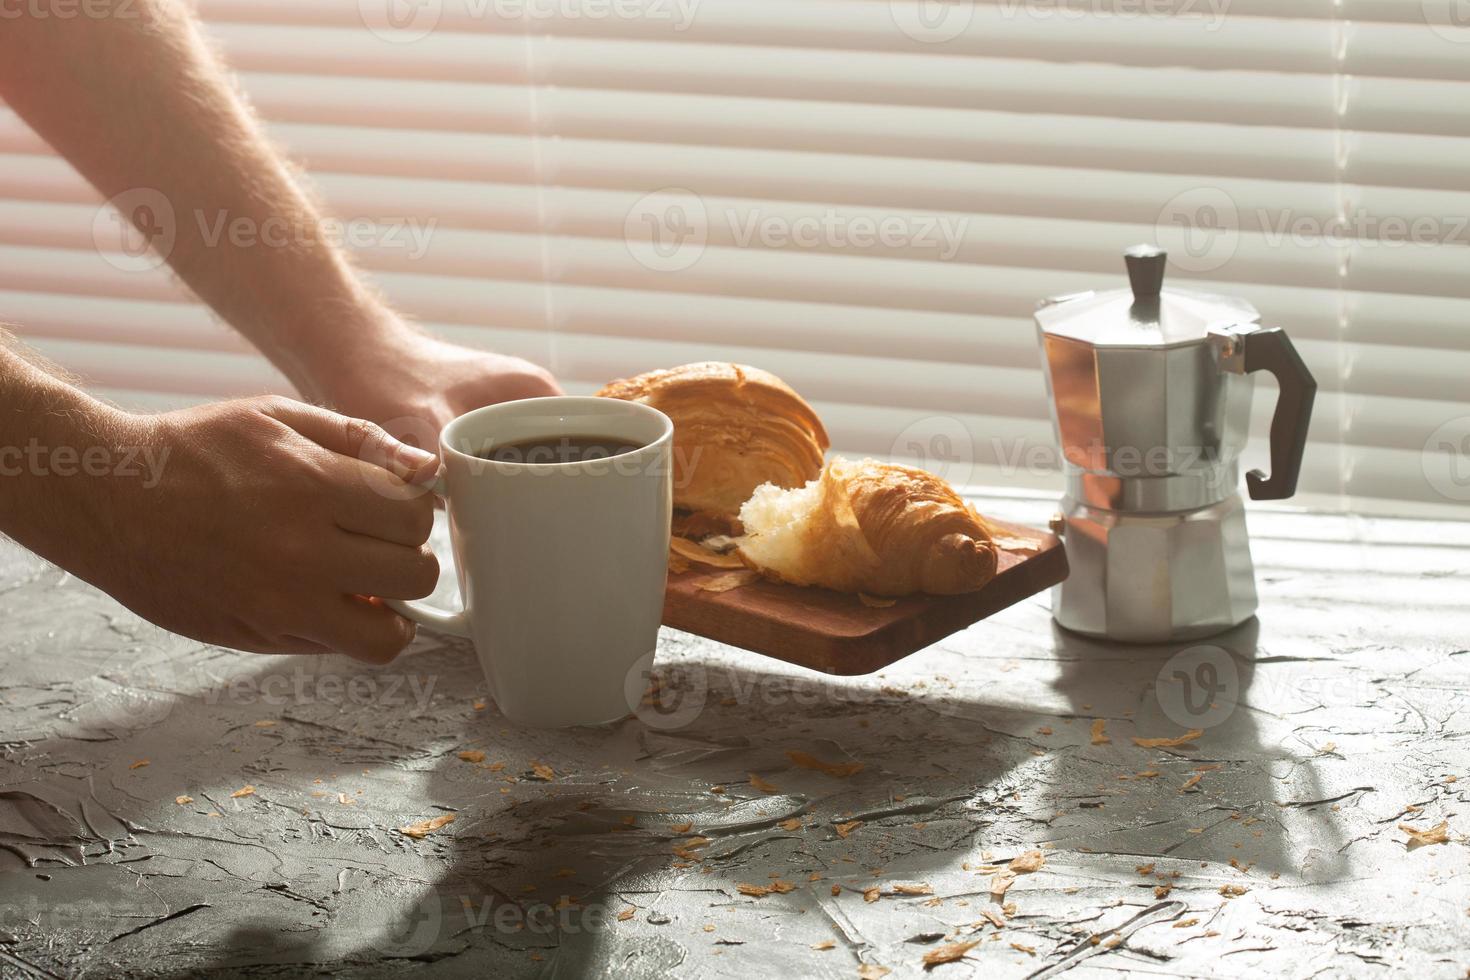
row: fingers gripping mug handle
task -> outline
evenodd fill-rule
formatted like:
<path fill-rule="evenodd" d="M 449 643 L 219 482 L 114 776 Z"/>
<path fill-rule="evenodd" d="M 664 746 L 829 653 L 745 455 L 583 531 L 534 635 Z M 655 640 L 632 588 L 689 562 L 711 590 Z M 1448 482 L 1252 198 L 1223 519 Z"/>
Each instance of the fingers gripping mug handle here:
<path fill-rule="evenodd" d="M 385 604 L 396 612 L 418 624 L 459 637 L 470 637 L 470 624 L 465 610 L 449 611 L 434 607 L 420 600 L 385 599 Z M 429 489 L 441 499 L 445 499 L 447 491 L 442 465 Z"/>

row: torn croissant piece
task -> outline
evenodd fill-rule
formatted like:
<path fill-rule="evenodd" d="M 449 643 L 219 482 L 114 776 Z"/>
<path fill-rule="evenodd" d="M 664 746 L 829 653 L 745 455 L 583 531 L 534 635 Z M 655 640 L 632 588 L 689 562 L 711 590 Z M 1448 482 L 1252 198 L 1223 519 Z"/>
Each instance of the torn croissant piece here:
<path fill-rule="evenodd" d="M 818 476 L 829 439 L 813 408 L 776 376 L 756 368 L 723 362 L 703 362 L 652 372 L 606 384 L 598 395 L 644 403 L 665 413 L 673 421 L 674 506 L 683 513 L 676 515 L 676 533 L 695 537 L 738 530 L 739 509 L 758 486 L 799 487 Z"/>
<path fill-rule="evenodd" d="M 793 491 L 767 485 L 759 488 L 739 512 L 746 534 L 739 546 L 740 557 L 767 577 L 799 585 L 818 585 L 838 591 L 890 597 L 921 593 L 947 595 L 978 591 L 997 574 L 997 550 L 987 523 L 942 479 L 923 470 L 866 460 L 857 463 L 834 458 L 817 479 Z"/>

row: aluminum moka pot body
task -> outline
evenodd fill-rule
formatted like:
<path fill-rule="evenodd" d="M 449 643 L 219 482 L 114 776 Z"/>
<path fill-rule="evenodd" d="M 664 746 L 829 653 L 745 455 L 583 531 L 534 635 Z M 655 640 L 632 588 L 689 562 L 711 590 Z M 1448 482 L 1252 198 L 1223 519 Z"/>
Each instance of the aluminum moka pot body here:
<path fill-rule="evenodd" d="M 1092 636 L 1130 642 L 1163 642 L 1205 637 L 1237 626 L 1255 613 L 1257 598 L 1240 485 L 1240 457 L 1247 443 L 1255 371 L 1271 370 L 1283 387 L 1272 429 L 1272 476 L 1253 471 L 1246 479 L 1253 497 L 1278 499 L 1294 493 L 1316 386 L 1282 330 L 1263 327 L 1251 304 L 1229 298 L 1161 289 L 1166 258 L 1162 250 L 1142 245 L 1126 253 L 1130 289 L 1079 294 L 1049 300 L 1037 311 L 1038 338 L 1067 485 L 1056 530 L 1063 536 L 1072 572 L 1053 594 L 1053 615 L 1064 628 Z"/>

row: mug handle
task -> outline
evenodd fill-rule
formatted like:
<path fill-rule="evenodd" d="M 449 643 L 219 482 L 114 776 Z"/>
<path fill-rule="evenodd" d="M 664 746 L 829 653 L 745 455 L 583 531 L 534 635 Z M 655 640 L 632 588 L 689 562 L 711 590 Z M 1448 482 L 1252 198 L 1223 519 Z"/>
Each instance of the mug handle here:
<path fill-rule="evenodd" d="M 470 623 L 465 610 L 452 612 L 431 606 L 421 600 L 404 600 L 384 598 L 383 602 L 391 609 L 414 622 L 451 635 L 467 638 L 471 637 Z M 429 489 L 442 501 L 446 500 L 447 489 L 442 465 Z"/>

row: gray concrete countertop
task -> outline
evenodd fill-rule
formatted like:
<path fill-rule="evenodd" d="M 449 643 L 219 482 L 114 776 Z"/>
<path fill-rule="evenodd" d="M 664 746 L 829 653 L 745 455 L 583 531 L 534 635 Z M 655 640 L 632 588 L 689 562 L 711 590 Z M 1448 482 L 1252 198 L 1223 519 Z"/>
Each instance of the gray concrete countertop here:
<path fill-rule="evenodd" d="M 1259 511 L 1250 516 L 1262 603 L 1258 621 L 1189 649 L 1097 645 L 1055 631 L 1042 595 L 869 678 L 831 679 L 681 633 L 662 637 L 659 709 L 602 729 L 516 731 L 499 718 L 472 655 L 461 642 L 421 634 L 415 653 L 380 671 L 344 660 L 259 657 L 210 648 L 153 629 L 102 595 L 8 545 L 0 562 L 0 976 L 395 974 L 516 977 L 861 977 L 925 975 L 925 954 L 964 955 L 927 976 L 1027 977 L 1040 971 L 1293 977 L 1396 973 L 1461 979 L 1470 962 L 1470 621 L 1465 595 L 1470 525 Z M 985 498 L 986 512 L 1043 525 L 1050 501 Z M 1400 825 L 1427 830 L 1448 821 L 1448 842 L 1415 846 Z M 1140 747 L 1132 739 L 1177 737 L 1192 727 L 1203 732 L 1184 746 Z M 419 836 L 398 829 L 452 816 Z"/>

